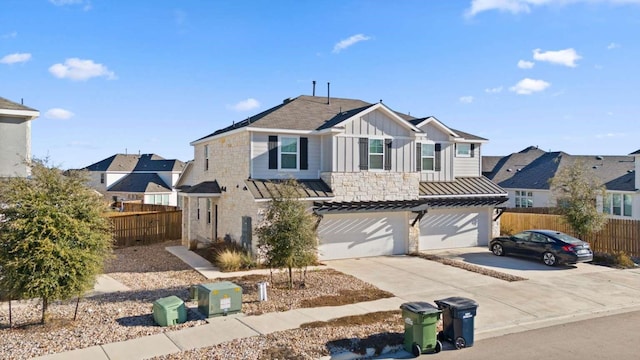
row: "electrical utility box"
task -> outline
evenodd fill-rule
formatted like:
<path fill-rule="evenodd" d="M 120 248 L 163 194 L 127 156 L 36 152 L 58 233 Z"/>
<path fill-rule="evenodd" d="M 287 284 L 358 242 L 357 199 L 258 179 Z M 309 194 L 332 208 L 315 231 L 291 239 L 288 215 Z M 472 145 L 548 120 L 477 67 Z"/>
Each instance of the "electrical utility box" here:
<path fill-rule="evenodd" d="M 156 300 L 153 304 L 153 318 L 156 323 L 161 326 L 169 326 L 184 323 L 187 319 L 187 311 L 185 306 L 183 300 L 175 296 L 170 296 Z"/>
<path fill-rule="evenodd" d="M 207 317 L 224 316 L 241 312 L 242 300 L 242 288 L 234 283 L 227 281 L 223 281 L 218 283 L 200 284 L 197 289 L 198 305 L 198 311 Z"/>

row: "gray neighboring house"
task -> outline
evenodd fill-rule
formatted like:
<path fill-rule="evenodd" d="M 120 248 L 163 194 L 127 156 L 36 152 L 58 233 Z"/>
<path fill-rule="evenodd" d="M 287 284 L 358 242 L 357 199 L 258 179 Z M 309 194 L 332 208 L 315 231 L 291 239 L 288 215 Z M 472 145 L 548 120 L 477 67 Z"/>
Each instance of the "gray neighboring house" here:
<path fill-rule="evenodd" d="M 39 117 L 39 111 L 21 104 L 13 102 L 4 98 L 0 97 L 0 178 L 7 177 L 26 177 L 30 175 L 30 170 L 27 162 L 31 160 L 31 121 Z"/>
<path fill-rule="evenodd" d="M 486 245 L 496 230 L 496 207 L 507 200 L 506 192 L 481 174 L 481 149 L 486 139 L 447 127 L 434 117 L 418 118 L 396 112 L 382 103 L 369 103 L 362 100 L 311 96 L 287 98 L 280 104 L 194 141 L 194 159 L 179 185 L 183 214 L 183 244 L 204 243 L 224 238 L 254 249 L 258 240 L 253 234 L 270 200 L 279 194 L 284 179 L 293 178 L 300 182 L 299 197 L 318 217 L 318 256 L 322 260 L 410 253 L 422 250 Z"/>
<path fill-rule="evenodd" d="M 140 155 L 130 154 L 117 154 L 81 169 L 88 171 L 90 180 L 88 185 L 105 196 L 108 201 L 140 201 L 146 204 L 156 204 L 177 206 L 177 190 L 174 188 L 186 164 L 179 160 L 167 160 L 155 154 L 144 154 Z"/>
<path fill-rule="evenodd" d="M 516 208 L 523 207 L 555 207 L 557 203 L 550 191 L 549 181 L 561 169 L 571 165 L 577 161 L 584 163 L 605 186 L 607 194 L 605 198 L 598 200 L 600 209 L 612 218 L 629 219 L 640 219 L 640 178 L 637 174 L 640 169 L 640 150 L 627 156 L 571 155 L 564 152 L 546 152 L 531 145 L 519 152 L 504 156 L 483 156 L 483 175 L 492 180 L 507 191 L 509 195 L 508 207 Z"/>

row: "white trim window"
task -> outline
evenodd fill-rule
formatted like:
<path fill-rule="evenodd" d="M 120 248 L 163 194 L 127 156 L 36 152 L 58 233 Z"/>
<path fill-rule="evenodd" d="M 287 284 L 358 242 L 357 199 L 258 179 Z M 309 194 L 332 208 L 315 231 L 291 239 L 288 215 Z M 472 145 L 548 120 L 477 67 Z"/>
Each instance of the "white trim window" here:
<path fill-rule="evenodd" d="M 422 143 L 421 148 L 421 171 L 433 171 L 435 168 L 435 144 L 426 143 Z"/>
<path fill-rule="evenodd" d="M 384 139 L 369 139 L 369 170 L 384 170 Z"/>
<path fill-rule="evenodd" d="M 456 151 L 456 157 L 471 157 L 471 144 L 467 143 L 458 143 L 455 145 Z"/>
<path fill-rule="evenodd" d="M 520 190 L 516 190 L 514 200 L 515 198 L 515 207 L 518 208 L 529 208 L 533 207 L 533 195 L 531 191 Z"/>
<path fill-rule="evenodd" d="M 207 198 L 206 201 L 207 219 L 207 223 L 210 224 L 211 224 L 212 215 L 211 211 L 212 207 L 212 200 L 209 198 Z"/>
<path fill-rule="evenodd" d="M 603 213 L 611 215 L 628 217 L 632 217 L 632 197 L 630 194 L 614 193 L 607 193 L 603 201 Z"/>
<path fill-rule="evenodd" d="M 288 137 L 280 136 L 280 168 L 286 170 L 298 170 L 299 148 L 299 137 Z"/>

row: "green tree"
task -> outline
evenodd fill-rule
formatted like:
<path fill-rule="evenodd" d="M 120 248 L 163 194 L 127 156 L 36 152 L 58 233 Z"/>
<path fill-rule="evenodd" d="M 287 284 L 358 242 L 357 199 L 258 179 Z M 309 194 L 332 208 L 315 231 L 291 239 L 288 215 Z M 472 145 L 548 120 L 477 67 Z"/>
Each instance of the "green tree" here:
<path fill-rule="evenodd" d="M 267 208 L 262 222 L 256 231 L 259 239 L 259 246 L 265 249 L 266 263 L 272 268 L 288 268 L 289 280 L 289 287 L 293 288 L 293 278 L 292 269 L 305 267 L 313 264 L 317 261 L 316 254 L 316 223 L 314 215 L 307 210 L 304 202 L 299 201 L 298 189 L 299 185 L 295 180 L 286 180 L 281 187 L 281 195 L 273 198 Z"/>
<path fill-rule="evenodd" d="M 549 180 L 551 190 L 555 198 L 558 199 L 558 205 L 565 220 L 572 228 L 578 237 L 582 237 L 592 232 L 596 232 L 602 229 L 607 221 L 607 216 L 598 210 L 598 199 L 603 199 L 606 193 L 601 180 L 581 161 L 575 161 L 575 162 L 559 170 L 553 178 Z"/>
<path fill-rule="evenodd" d="M 0 291 L 12 299 L 42 298 L 42 323 L 46 322 L 47 305 L 53 300 L 66 300 L 75 296 L 80 296 L 93 287 L 97 276 L 102 272 L 105 259 L 111 255 L 112 237 L 108 220 L 103 216 L 108 207 L 101 197 L 85 185 L 87 179 L 85 173 L 73 171 L 66 175 L 60 170 L 41 161 L 33 161 L 31 178 L 11 178 L 0 182 L 0 211 L 2 215 L 0 222 Z"/>

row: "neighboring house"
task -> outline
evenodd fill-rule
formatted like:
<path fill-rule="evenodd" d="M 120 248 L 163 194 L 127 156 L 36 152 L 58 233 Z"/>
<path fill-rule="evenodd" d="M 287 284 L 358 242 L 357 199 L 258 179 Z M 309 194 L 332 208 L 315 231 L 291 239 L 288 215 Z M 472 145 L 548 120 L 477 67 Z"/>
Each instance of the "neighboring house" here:
<path fill-rule="evenodd" d="M 141 201 L 146 204 L 157 204 L 177 206 L 177 192 L 174 188 L 185 166 L 181 160 L 167 160 L 155 154 L 144 154 L 140 155 L 126 154 L 117 154 L 81 169 L 89 172 L 90 181 L 88 185 L 102 194 L 110 201 Z"/>
<path fill-rule="evenodd" d="M 0 97 L 0 178 L 7 177 L 27 177 L 30 173 L 30 169 L 28 163 L 31 159 L 31 120 L 36 119 L 39 115 L 39 111 Z"/>
<path fill-rule="evenodd" d="M 603 199 L 598 199 L 598 205 L 602 211 L 608 214 L 613 218 L 640 219 L 640 196 L 638 192 L 640 185 L 640 178 L 638 177 L 640 150 L 628 156 L 571 155 L 563 152 L 547 152 L 531 146 L 521 151 L 504 157 L 494 156 L 483 156 L 483 175 L 492 180 L 501 187 L 508 191 L 509 195 L 508 207 L 557 207 L 557 201 L 552 195 L 548 181 L 555 176 L 558 171 L 579 161 L 584 164 L 605 185 L 607 196 Z"/>
<path fill-rule="evenodd" d="M 294 178 L 300 183 L 299 196 L 319 218 L 318 241 L 319 259 L 330 259 L 399 254 L 420 250 L 486 245 L 493 235 L 495 206 L 507 201 L 507 193 L 481 174 L 481 146 L 488 140 L 449 128 L 433 117 L 419 119 L 393 111 L 383 103 L 372 104 L 359 100 L 309 96 L 299 96 L 192 142 L 194 157 L 189 176 L 179 196 L 183 197 L 183 239 L 185 243 L 204 242 L 222 238 L 238 242 L 249 248 L 255 249 L 257 241 L 253 234 L 270 199 L 279 195 L 283 179 Z"/>

